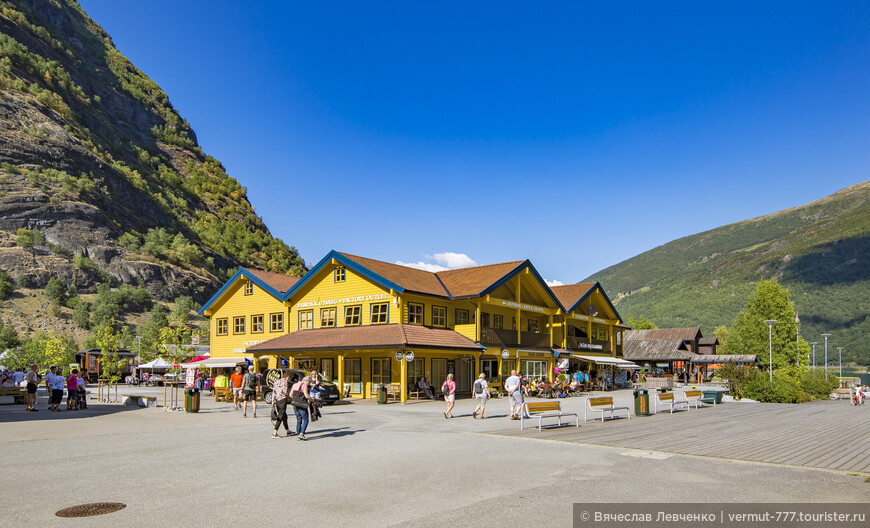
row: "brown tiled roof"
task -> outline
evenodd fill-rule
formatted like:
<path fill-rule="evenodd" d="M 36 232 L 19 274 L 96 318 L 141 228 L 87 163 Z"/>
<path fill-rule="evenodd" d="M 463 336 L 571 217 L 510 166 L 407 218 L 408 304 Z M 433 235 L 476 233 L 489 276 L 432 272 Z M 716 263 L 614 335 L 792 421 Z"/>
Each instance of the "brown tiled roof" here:
<path fill-rule="evenodd" d="M 718 344 L 718 339 L 715 337 L 707 337 L 705 338 L 703 337 L 699 339 L 699 346 L 709 346 L 713 345 Z"/>
<path fill-rule="evenodd" d="M 449 294 L 434 273 L 427 271 L 353 255 L 342 253 L 341 254 L 377 274 L 409 291 L 442 297 L 449 297 Z"/>
<path fill-rule="evenodd" d="M 655 340 L 668 339 L 666 340 L 678 339 L 688 341 L 693 341 L 697 338 L 701 338 L 701 332 L 699 327 L 689 327 L 687 328 L 669 328 L 641 330 L 634 330 L 625 332 L 624 337 L 627 340 Z"/>
<path fill-rule="evenodd" d="M 525 261 L 515 261 L 504 263 L 479 266 L 452 270 L 440 271 L 434 274 L 440 279 L 444 286 L 454 298 L 474 297 L 521 265 Z"/>
<path fill-rule="evenodd" d="M 593 282 L 592 282 L 555 286 L 550 287 L 556 297 L 565 310 L 569 310 L 597 283 Z"/>
<path fill-rule="evenodd" d="M 293 285 L 301 279 L 300 277 L 296 277 L 260 270 L 245 268 L 245 271 L 248 272 L 264 282 L 279 292 L 284 293 L 290 289 Z"/>
<path fill-rule="evenodd" d="M 383 348 L 406 347 L 450 349 L 474 351 L 482 350 L 481 346 L 452 330 L 431 328 L 417 325 L 391 324 L 302 330 L 293 332 L 247 348 L 247 352 L 268 352 Z"/>

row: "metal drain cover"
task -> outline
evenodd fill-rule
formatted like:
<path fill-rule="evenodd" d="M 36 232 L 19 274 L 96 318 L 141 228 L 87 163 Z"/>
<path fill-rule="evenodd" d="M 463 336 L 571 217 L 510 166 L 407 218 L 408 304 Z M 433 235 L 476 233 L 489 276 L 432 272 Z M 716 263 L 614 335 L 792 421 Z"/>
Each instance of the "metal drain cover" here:
<path fill-rule="evenodd" d="M 85 504 L 69 507 L 56 512 L 56 516 L 61 517 L 87 517 L 101 515 L 115 512 L 126 508 L 126 504 L 114 502 L 100 502 Z"/>

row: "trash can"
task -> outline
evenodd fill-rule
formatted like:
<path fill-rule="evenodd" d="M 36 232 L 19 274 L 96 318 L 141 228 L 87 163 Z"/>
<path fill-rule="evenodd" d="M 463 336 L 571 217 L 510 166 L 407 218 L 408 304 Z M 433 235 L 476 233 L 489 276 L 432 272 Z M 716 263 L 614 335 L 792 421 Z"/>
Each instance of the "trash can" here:
<path fill-rule="evenodd" d="M 195 388 L 189 388 L 185 390 L 185 411 L 188 413 L 198 413 L 200 405 L 200 390 Z"/>
<path fill-rule="evenodd" d="M 715 390 L 706 390 L 702 392 L 702 400 L 704 403 L 711 404 L 715 405 L 721 403 L 724 392 Z"/>
<path fill-rule="evenodd" d="M 380 385 L 377 390 L 377 404 L 387 404 L 387 389 L 384 385 Z"/>
<path fill-rule="evenodd" d="M 635 416 L 650 416 L 649 407 L 649 395 L 647 389 L 640 388 L 634 390 Z"/>

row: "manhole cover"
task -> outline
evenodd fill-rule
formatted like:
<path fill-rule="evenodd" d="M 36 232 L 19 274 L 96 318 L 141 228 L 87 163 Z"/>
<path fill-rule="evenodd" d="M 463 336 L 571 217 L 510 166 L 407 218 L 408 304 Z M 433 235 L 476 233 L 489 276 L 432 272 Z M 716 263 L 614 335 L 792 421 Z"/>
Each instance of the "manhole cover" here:
<path fill-rule="evenodd" d="M 79 505 L 66 508 L 56 512 L 56 516 L 61 517 L 86 517 L 100 515 L 115 512 L 123 509 L 127 506 L 123 503 L 111 502 L 99 502 Z"/>

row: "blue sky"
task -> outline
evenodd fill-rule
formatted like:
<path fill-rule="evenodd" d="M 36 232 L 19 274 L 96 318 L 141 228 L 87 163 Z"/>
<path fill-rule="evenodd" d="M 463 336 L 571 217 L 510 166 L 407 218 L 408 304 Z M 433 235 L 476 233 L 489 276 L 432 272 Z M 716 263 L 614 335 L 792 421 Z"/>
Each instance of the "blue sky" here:
<path fill-rule="evenodd" d="M 248 197 L 271 231 L 315 264 L 330 248 L 388 261 L 453 266 L 472 261 L 482 264 L 529 258 L 546 279 L 570 283 L 673 239 L 808 202 L 870 178 L 870 4 L 845 2 L 712 3 L 606 2 L 288 2 L 80 0 L 88 14 L 108 31 L 118 49 L 165 89 L 176 109 L 191 123 L 204 150 L 222 161 L 230 174 L 248 188 Z"/>

